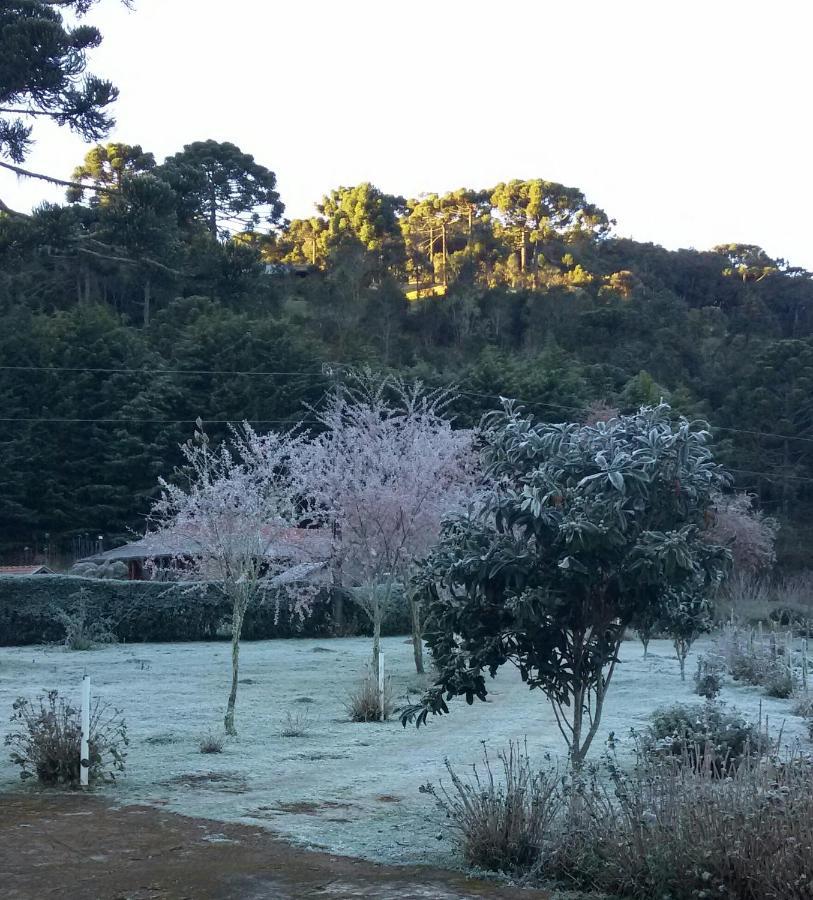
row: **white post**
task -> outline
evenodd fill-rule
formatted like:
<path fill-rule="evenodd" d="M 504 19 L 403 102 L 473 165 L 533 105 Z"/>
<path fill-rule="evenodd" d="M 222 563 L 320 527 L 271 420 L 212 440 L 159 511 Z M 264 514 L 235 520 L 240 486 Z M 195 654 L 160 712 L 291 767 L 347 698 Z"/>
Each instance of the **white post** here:
<path fill-rule="evenodd" d="M 383 723 L 385 719 L 385 691 L 384 668 L 384 651 L 381 649 L 379 656 L 378 681 L 379 704 L 380 712 L 380 719 Z"/>
<path fill-rule="evenodd" d="M 91 695 L 90 684 L 90 676 L 84 675 L 82 683 L 81 716 L 80 774 L 80 783 L 82 787 L 87 787 L 89 783 L 89 772 L 90 764 L 89 760 L 90 714 L 90 699 Z"/>

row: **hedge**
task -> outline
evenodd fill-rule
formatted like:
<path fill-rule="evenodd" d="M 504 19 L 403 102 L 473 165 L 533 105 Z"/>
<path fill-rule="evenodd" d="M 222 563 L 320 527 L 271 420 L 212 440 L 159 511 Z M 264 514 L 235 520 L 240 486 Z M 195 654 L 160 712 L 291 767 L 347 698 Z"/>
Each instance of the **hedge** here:
<path fill-rule="evenodd" d="M 22 576 L 0 576 L 0 647 L 63 641 L 66 632 L 58 612 L 74 614 L 83 598 L 89 618 L 109 620 L 113 632 L 120 642 L 198 641 L 229 638 L 231 607 L 214 585 L 96 579 L 65 575 Z M 243 638 L 248 640 L 369 633 L 369 623 L 350 598 L 326 587 L 318 597 L 311 615 L 302 622 L 291 611 L 283 598 L 279 603 L 272 597 L 249 608 L 243 626 Z M 385 633 L 403 633 L 408 630 L 406 614 L 392 616 Z M 333 616 L 339 602 L 343 608 L 342 624 L 338 627 Z"/>

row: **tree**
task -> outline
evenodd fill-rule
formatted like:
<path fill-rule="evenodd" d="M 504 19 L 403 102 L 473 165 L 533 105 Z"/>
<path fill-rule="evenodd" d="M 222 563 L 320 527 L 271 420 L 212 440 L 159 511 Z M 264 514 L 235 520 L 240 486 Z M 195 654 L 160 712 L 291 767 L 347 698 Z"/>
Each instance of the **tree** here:
<path fill-rule="evenodd" d="M 186 145 L 182 151 L 168 158 L 156 173 L 170 184 L 180 197 L 182 213 L 191 220 L 199 219 L 214 238 L 226 236 L 236 229 L 252 231 L 262 223 L 272 227 L 281 223 L 284 207 L 276 190 L 276 175 L 232 143 L 207 140 Z"/>
<path fill-rule="evenodd" d="M 324 430 L 306 447 L 299 479 L 313 518 L 334 534 L 333 564 L 336 577 L 351 591 L 373 624 L 373 669 L 378 672 L 381 625 L 389 606 L 399 598 L 419 557 L 429 548 L 438 535 L 442 516 L 464 505 L 471 486 L 473 433 L 454 429 L 444 412 L 452 397 L 444 392 L 426 392 L 420 382 L 411 383 L 367 373 L 351 376 L 349 385 L 336 388 L 323 408 L 313 412 Z M 423 671 L 421 611 L 417 597 L 411 603 L 416 669 Z"/>
<path fill-rule="evenodd" d="M 381 270 L 401 266 L 404 258 L 403 241 L 398 224 L 398 217 L 404 210 L 405 202 L 403 198 L 387 194 L 367 182 L 351 187 L 341 187 L 324 196 L 317 209 L 327 222 L 327 234 L 325 238 L 328 247 L 336 256 L 340 256 L 344 242 L 348 238 L 351 245 L 358 243 L 370 256 L 380 274 Z"/>
<path fill-rule="evenodd" d="M 142 146 L 111 142 L 104 145 L 97 145 L 86 154 L 82 165 L 75 168 L 72 177 L 78 185 L 67 190 L 67 199 L 71 202 L 78 202 L 84 198 L 84 188 L 78 186 L 86 183 L 95 189 L 90 204 L 108 202 L 110 197 L 120 193 L 126 177 L 150 171 L 155 168 L 155 160 L 152 153 L 143 151 Z M 104 193 L 97 192 L 99 187 L 105 189 Z"/>
<path fill-rule="evenodd" d="M 258 436 L 249 426 L 234 430 L 230 441 L 212 449 L 199 419 L 194 439 L 181 447 L 185 464 L 172 481 L 160 479 L 161 495 L 152 508 L 153 528 L 148 538 L 158 553 L 175 546 L 178 573 L 186 580 L 215 582 L 232 606 L 232 679 L 224 723 L 227 734 L 236 734 L 235 709 L 238 686 L 240 637 L 247 608 L 264 597 L 269 590 L 304 578 L 320 564 L 307 558 L 309 544 L 295 537 L 298 518 L 296 481 L 291 477 L 292 460 L 301 450 L 304 438 L 293 431 Z M 297 584 L 295 610 L 306 613 L 314 595 L 305 585 Z"/>
<path fill-rule="evenodd" d="M 580 239 L 601 237 L 607 234 L 611 223 L 603 211 L 587 201 L 580 190 L 540 179 L 526 181 L 515 180 L 497 185 L 492 193 L 491 202 L 495 209 L 499 233 L 503 233 L 510 247 L 518 255 L 519 273 L 532 272 L 535 278 L 539 263 L 540 249 L 556 238 L 570 244 Z"/>
<path fill-rule="evenodd" d="M 68 186 L 68 182 L 24 170 L 13 163 L 23 163 L 32 145 L 33 120 L 47 119 L 61 126 L 67 126 L 88 141 L 103 138 L 115 123 L 108 109 L 118 96 L 118 90 L 108 81 L 86 72 L 88 51 L 98 47 L 103 38 L 97 28 L 83 24 L 68 28 L 61 13 L 66 9 L 81 18 L 96 0 L 6 0 L 0 8 L 0 166 L 21 175 L 39 178 Z M 14 213 L 1 199 L 0 212 Z M 10 159 L 11 163 L 1 161 L 3 157 Z M 128 7 L 131 0 L 122 0 Z"/>
<path fill-rule="evenodd" d="M 709 524 L 705 531 L 705 538 L 709 543 L 726 547 L 731 551 L 734 573 L 746 575 L 762 574 L 771 569 L 776 560 L 775 544 L 779 526 L 778 521 L 755 508 L 755 496 L 746 492 L 720 494 L 715 497 Z"/>
<path fill-rule="evenodd" d="M 469 513 L 448 519 L 426 565 L 425 594 L 432 626 L 426 638 L 441 673 L 420 704 L 406 709 L 402 719 L 423 724 L 429 714 L 446 713 L 452 696 L 465 696 L 468 703 L 486 698 L 485 671 L 493 676 L 504 663 L 513 662 L 530 689 L 540 688 L 550 702 L 574 767 L 580 767 L 599 727 L 605 697 L 618 660 L 624 634 L 650 606 L 663 609 L 673 596 L 684 598 L 712 592 L 727 572 L 728 551 L 703 542 L 701 531 L 713 492 L 727 483 L 727 474 L 712 460 L 706 427 L 682 419 L 673 425 L 669 408 L 663 405 L 594 425 L 536 423 L 508 403 L 502 413 L 493 414 L 485 426 L 487 477 L 480 505 Z"/>
<path fill-rule="evenodd" d="M 135 275 L 141 286 L 142 300 L 142 321 L 146 328 L 151 322 L 153 286 L 158 281 L 170 281 L 179 274 L 171 265 L 178 248 L 178 228 L 175 196 L 167 184 L 150 174 L 124 175 L 118 190 L 120 199 L 114 204 L 106 204 L 101 208 L 98 226 L 94 233 L 93 250 L 101 256 L 118 262 Z"/>

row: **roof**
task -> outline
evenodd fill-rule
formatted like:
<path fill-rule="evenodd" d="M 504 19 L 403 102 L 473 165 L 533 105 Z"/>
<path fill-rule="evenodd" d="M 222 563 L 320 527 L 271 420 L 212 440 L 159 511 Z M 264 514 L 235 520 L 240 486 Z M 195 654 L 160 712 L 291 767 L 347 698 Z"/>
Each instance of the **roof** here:
<path fill-rule="evenodd" d="M 0 566 L 0 575 L 24 576 L 44 574 L 54 574 L 52 570 L 43 565 L 30 565 L 26 566 Z"/>
<path fill-rule="evenodd" d="M 156 559 L 170 557 L 197 556 L 201 549 L 193 531 L 181 533 L 162 532 L 147 535 L 143 538 L 116 548 L 87 557 L 84 561 L 98 563 L 121 561 Z M 267 558 L 290 558 L 302 561 L 327 558 L 330 548 L 330 539 L 324 531 L 313 529 L 291 528 L 284 529 L 267 526 L 263 531 L 263 536 L 268 542 L 265 551 Z"/>

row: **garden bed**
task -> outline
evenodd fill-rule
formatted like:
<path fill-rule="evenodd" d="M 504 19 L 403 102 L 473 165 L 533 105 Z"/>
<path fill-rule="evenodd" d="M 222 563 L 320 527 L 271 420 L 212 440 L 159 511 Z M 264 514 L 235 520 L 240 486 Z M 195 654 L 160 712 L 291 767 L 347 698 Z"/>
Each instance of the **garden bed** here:
<path fill-rule="evenodd" d="M 230 676 L 230 647 L 225 643 L 115 645 L 82 654 L 55 647 L 0 648 L 0 742 L 6 731 L 13 698 L 55 688 L 78 701 L 81 676 L 87 670 L 96 695 L 123 709 L 131 739 L 126 777 L 101 792 L 126 804 L 142 804 L 197 817 L 262 827 L 300 845 L 380 862 L 448 866 L 461 865 L 450 846 L 442 816 L 418 786 L 443 777 L 445 756 L 458 768 L 480 760 L 483 740 L 493 749 L 527 735 L 529 752 L 542 763 L 544 753 L 561 754 L 564 747 L 549 706 L 540 692 L 530 692 L 508 668 L 489 684 L 489 702 L 467 707 L 464 701 L 451 702 L 451 715 L 431 720 L 422 729 L 402 728 L 397 719 L 384 723 L 355 724 L 348 721 L 344 701 L 363 673 L 371 649 L 368 638 L 263 641 L 243 643 L 237 713 L 238 739 L 226 743 L 222 754 L 200 754 L 199 742 L 204 733 L 221 725 Z M 646 661 L 638 642 L 625 642 L 592 755 L 601 755 L 607 735 L 613 731 L 623 755 L 630 727 L 643 729 L 655 707 L 677 701 L 697 701 L 690 678 L 683 684 L 669 641 L 652 641 Z M 803 722 L 790 714 L 790 702 L 768 698 L 754 688 L 727 683 L 721 698 L 756 720 L 761 706 L 772 732 L 784 725 L 783 741 L 808 743 Z M 421 684 L 412 664 L 412 646 L 401 638 L 383 640 L 396 703 Z M 5 751 L 0 754 L 0 792 L 37 790 L 22 784 Z M 287 713 L 308 718 L 305 736 L 281 737 Z M 707 647 L 708 639 L 697 642 L 696 653 Z"/>

